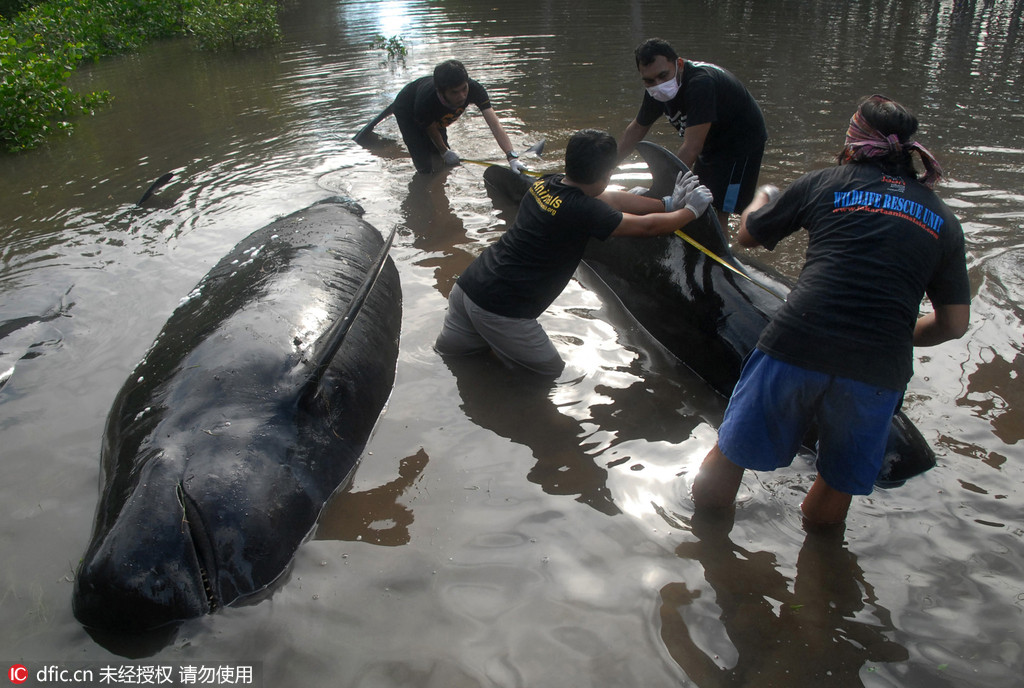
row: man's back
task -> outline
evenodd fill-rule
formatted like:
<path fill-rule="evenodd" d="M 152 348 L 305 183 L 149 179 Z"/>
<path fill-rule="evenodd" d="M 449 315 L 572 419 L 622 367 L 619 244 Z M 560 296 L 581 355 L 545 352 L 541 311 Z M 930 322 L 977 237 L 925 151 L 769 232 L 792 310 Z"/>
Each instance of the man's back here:
<path fill-rule="evenodd" d="M 914 327 L 925 292 L 936 303 L 956 303 L 970 295 L 963 258 L 964 244 L 962 228 L 954 215 L 931 190 L 910 177 L 885 175 L 879 166 L 860 162 L 813 172 L 799 179 L 777 202 L 749 216 L 748 231 L 767 248 L 802 226 L 808 230 L 807 258 L 798 283 L 759 341 L 759 348 L 779 359 L 813 369 L 893 389 L 903 388 L 912 374 Z"/>

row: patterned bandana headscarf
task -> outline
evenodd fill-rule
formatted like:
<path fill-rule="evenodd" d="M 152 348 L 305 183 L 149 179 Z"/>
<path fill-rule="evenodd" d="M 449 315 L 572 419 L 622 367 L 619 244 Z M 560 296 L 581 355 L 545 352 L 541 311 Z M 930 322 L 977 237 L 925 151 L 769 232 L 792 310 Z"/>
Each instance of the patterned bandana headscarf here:
<path fill-rule="evenodd" d="M 942 168 L 934 156 L 922 145 L 915 141 L 901 142 L 896 134 L 884 135 L 864 119 L 859 108 L 852 117 L 846 135 L 845 146 L 839 157 L 841 163 L 856 161 L 885 156 L 893 152 L 910 151 L 917 151 L 921 157 L 925 170 L 924 184 L 932 189 L 943 173 Z M 882 96 L 872 96 L 876 98 L 885 98 Z"/>

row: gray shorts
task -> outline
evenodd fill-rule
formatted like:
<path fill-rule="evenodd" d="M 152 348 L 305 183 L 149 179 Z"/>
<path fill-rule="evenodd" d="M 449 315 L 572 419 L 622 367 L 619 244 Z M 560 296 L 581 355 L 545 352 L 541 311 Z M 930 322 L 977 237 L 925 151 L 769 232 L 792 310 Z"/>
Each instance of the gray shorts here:
<path fill-rule="evenodd" d="M 536 319 L 524 318 L 512 318 L 498 315 L 477 306 L 456 283 L 452 290 L 442 330 L 435 343 L 435 349 L 442 355 L 451 356 L 472 354 L 492 350 L 506 365 L 524 367 L 540 374 L 554 378 L 560 375 L 564 367 L 564 363 L 547 334 Z"/>

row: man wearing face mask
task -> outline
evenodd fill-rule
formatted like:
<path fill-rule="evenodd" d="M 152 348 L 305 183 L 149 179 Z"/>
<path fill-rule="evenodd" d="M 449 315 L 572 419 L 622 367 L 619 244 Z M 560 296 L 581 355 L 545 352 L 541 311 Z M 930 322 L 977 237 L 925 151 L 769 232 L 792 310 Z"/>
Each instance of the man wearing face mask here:
<path fill-rule="evenodd" d="M 635 52 L 636 64 L 646 91 L 639 111 L 619 140 L 619 159 L 624 159 L 646 135 L 654 123 L 664 114 L 683 139 L 677 155 L 713 193 L 713 204 L 724 229 L 727 225 L 729 214 L 740 211 L 750 203 L 755 193 L 767 132 L 763 116 L 757 103 L 739 80 L 725 69 L 709 63 L 694 62 L 680 58 L 670 44 L 660 38 L 652 38 L 639 45 Z"/>
<path fill-rule="evenodd" d="M 447 135 L 447 127 L 457 120 L 470 104 L 475 104 L 480 110 L 496 141 L 508 160 L 513 171 L 519 172 L 526 169 L 521 163 L 489 100 L 487 92 L 483 86 L 469 77 L 466 69 L 460 61 L 452 59 L 438 64 L 431 75 L 422 77 L 404 86 L 388 110 L 394 113 L 403 138 L 417 171 L 421 173 L 433 172 L 433 157 L 438 154 L 446 167 L 460 164 L 460 156 L 450 148 Z"/>

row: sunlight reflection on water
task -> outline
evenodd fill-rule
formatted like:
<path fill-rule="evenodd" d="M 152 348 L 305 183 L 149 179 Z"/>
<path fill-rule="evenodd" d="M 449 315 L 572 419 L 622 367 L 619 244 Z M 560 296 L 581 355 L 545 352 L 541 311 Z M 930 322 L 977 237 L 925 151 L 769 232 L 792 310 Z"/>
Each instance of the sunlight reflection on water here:
<path fill-rule="evenodd" d="M 95 504 L 99 449 L 110 401 L 177 303 L 233 244 L 259 226 L 332 193 L 354 197 L 381 233 L 400 227 L 392 253 L 403 279 L 404 314 L 398 382 L 354 482 L 330 503 L 320 529 L 268 600 L 185 625 L 153 661 L 237 660 L 244 650 L 263 659 L 270 685 L 430 685 L 542 685 L 566 674 L 582 685 L 726 685 L 757 675 L 758 685 L 1017 685 L 1022 653 L 1021 468 L 1015 460 L 1024 432 L 1020 378 L 1024 371 L 1022 137 L 1019 88 L 1024 52 L 1012 3 L 753 3 L 728 0 L 670 13 L 653 2 L 480 6 L 422 2 L 310 2 L 283 17 L 286 36 L 280 47 L 243 55 L 205 55 L 179 41 L 91 66 L 75 77 L 78 86 L 113 90 L 115 105 L 80 123 L 77 134 L 0 167 L 5 193 L 0 213 L 0 328 L 23 317 L 33 321 L 0 337 L 0 371 L 15 367 L 0 387 L 5 466 L 3 539 L 19 550 L 2 574 L 9 625 L 0 640 L 18 658 L 110 657 L 70 616 L 66 573 L 86 542 Z M 542 394 L 482 362 L 463 376 L 431 350 L 453 281 L 513 220 L 485 194 L 481 166 L 467 165 L 434 177 L 414 176 L 392 119 L 380 125 L 381 145 L 362 149 L 350 137 L 409 81 L 455 55 L 486 85 L 516 147 L 547 139 L 544 159 L 523 159 L 533 170 L 558 171 L 568 134 L 587 125 L 620 133 L 640 103 L 632 47 L 651 33 L 664 34 L 690 57 L 721 63 L 745 79 L 764 109 L 772 131 L 761 180 L 785 186 L 805 170 L 832 164 L 854 101 L 875 89 L 897 93 L 922 112 L 922 136 L 950 175 L 939 191 L 964 221 L 975 300 L 971 333 L 961 342 L 922 352 L 904 407 L 939 453 L 939 466 L 921 478 L 856 502 L 844 543 L 806 543 L 797 506 L 814 473 L 805 456 L 787 470 L 745 478 L 734 524 L 694 522 L 687 490 L 697 465 L 714 441 L 724 402 L 580 277 L 542 318 L 575 374 Z M 479 113 L 470 112 L 451 129 L 463 156 L 505 164 Z M 789 277 L 798 275 L 805 245 L 797 239 L 763 258 Z M 170 170 L 166 206 L 142 211 L 133 204 L 153 179 Z M 404 62 L 370 46 L 376 35 L 401 37 L 408 49 Z M 623 188 L 645 183 L 643 170 L 631 163 L 615 179 Z M 679 139 L 661 123 L 650 137 L 671 148 Z"/>

